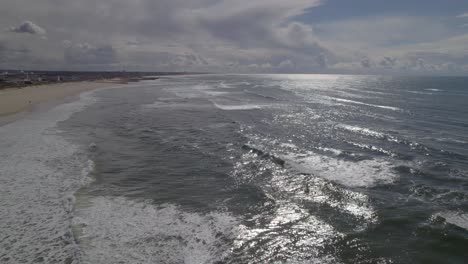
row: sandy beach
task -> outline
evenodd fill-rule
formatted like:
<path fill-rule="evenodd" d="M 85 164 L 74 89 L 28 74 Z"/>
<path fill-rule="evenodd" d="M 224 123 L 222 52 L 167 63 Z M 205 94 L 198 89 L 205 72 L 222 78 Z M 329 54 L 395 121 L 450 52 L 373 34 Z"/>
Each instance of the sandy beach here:
<path fill-rule="evenodd" d="M 70 82 L 66 83 L 31 86 L 23 88 L 15 88 L 0 90 L 0 117 L 6 117 L 30 109 L 34 106 L 43 103 L 55 101 L 79 94 L 82 92 L 102 88 L 119 85 L 119 82 L 113 81 L 97 81 L 95 82 Z"/>

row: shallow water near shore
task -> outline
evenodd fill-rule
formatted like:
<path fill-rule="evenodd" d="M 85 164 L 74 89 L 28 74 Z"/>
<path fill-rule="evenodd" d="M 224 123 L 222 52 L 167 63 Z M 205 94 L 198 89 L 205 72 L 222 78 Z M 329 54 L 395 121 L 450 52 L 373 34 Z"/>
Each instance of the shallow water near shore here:
<path fill-rule="evenodd" d="M 435 263 L 466 263 L 468 238 L 468 137 L 467 78 L 445 77 L 394 77 L 327 75 L 195 75 L 163 78 L 159 80 L 141 82 L 131 87 L 89 93 L 79 101 L 60 106 L 43 114 L 49 123 L 39 120 L 23 120 L 0 127 L 0 134 L 9 141 L 2 141 L 2 185 L 20 181 L 5 176 L 22 175 L 23 183 L 2 194 L 2 215 L 10 215 L 8 224 L 32 210 L 21 206 L 47 206 L 48 213 L 37 212 L 27 216 L 34 223 L 27 233 L 39 229 L 40 237 L 20 234 L 26 224 L 18 223 L 16 229 L 3 225 L 1 230 L 10 230 L 2 242 L 12 246 L 7 250 L 0 250 L 0 258 L 14 264 L 15 259 L 33 260 L 40 257 L 47 263 L 61 263 L 65 260 L 76 263 Z M 15 192 L 30 193 L 37 205 L 18 202 L 15 215 L 8 203 L 21 200 Z M 49 250 L 39 249 L 33 255 L 31 243 L 51 238 Z M 32 157 L 22 161 L 24 171 L 19 171 L 15 162 L 23 152 Z M 35 185 L 46 185 L 47 195 L 31 192 Z M 30 131 L 21 140 L 14 132 L 21 130 Z M 64 218 L 48 221 L 50 215 Z"/>

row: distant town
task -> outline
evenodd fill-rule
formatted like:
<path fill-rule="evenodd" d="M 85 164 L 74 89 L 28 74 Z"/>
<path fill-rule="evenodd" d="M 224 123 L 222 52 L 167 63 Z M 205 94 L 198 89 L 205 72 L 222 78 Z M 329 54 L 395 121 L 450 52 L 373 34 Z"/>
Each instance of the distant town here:
<path fill-rule="evenodd" d="M 0 89 L 13 88 L 19 88 L 27 86 L 66 82 L 89 81 L 112 80 L 122 82 L 133 82 L 143 80 L 154 80 L 159 78 L 159 76 L 190 74 L 185 72 L 128 72 L 124 71 L 116 72 L 83 72 L 61 71 L 32 71 L 10 70 L 0 70 Z"/>

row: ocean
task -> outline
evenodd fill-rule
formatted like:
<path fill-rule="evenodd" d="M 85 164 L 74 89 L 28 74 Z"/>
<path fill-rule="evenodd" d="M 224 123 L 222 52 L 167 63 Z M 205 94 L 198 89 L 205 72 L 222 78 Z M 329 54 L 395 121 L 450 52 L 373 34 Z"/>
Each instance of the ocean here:
<path fill-rule="evenodd" d="M 168 77 L 82 94 L 79 99 L 33 113 L 17 121 L 0 127 L 0 263 L 365 263 L 468 263 L 468 77 L 408 77 L 329 75 L 211 75 L 205 74 Z"/>

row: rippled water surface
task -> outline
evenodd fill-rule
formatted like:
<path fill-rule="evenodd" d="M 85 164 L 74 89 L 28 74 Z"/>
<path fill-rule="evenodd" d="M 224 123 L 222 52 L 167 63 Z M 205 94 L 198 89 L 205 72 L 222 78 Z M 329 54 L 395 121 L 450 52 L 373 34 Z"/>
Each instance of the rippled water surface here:
<path fill-rule="evenodd" d="M 139 83 L 130 87 L 98 91 L 79 100 L 91 100 L 86 107 L 66 118 L 55 118 L 54 134 L 49 127 L 34 131 L 48 134 L 49 141 L 69 150 L 64 155 L 66 162 L 46 148 L 36 147 L 38 152 L 47 150 L 50 156 L 44 169 L 31 159 L 32 168 L 24 173 L 13 170 L 9 175 L 33 173 L 35 167 L 51 171 L 72 182 L 60 188 L 74 208 L 62 213 L 69 222 L 72 242 L 57 246 L 64 259 L 85 263 L 300 263 L 468 263 L 468 79 L 451 77 L 397 77 L 318 75 L 199 75 L 174 77 Z M 10 136 L 14 141 L 18 124 L 0 127 L 0 134 Z M 14 230 L 1 242 L 19 247 Z M 0 249 L 1 258 L 15 259 L 14 255 Z M 2 153 L 18 151 L 19 146 L 9 146 Z M 0 165 L 13 167 L 7 157 Z M 25 120 L 21 126 L 34 125 L 33 120 Z M 55 229 L 49 224 L 44 236 Z M 44 259 L 55 262 L 48 252 Z M 35 223 L 40 226 L 45 220 Z"/>

